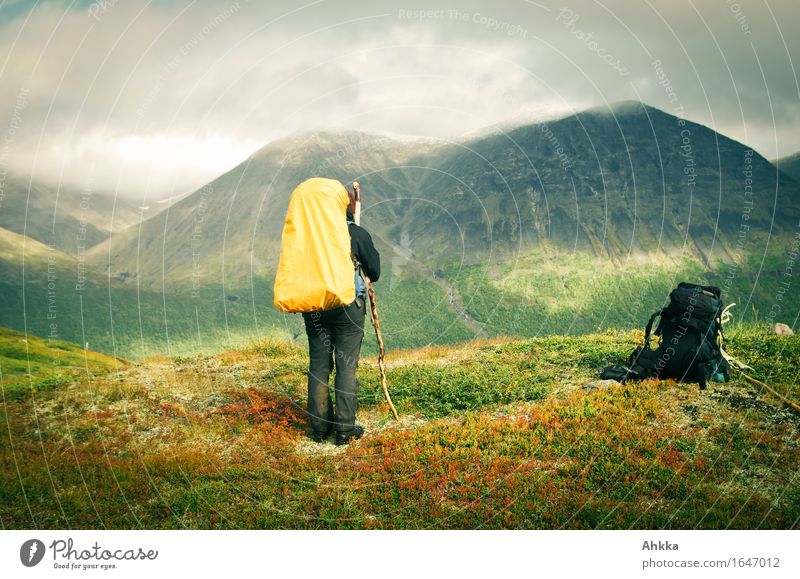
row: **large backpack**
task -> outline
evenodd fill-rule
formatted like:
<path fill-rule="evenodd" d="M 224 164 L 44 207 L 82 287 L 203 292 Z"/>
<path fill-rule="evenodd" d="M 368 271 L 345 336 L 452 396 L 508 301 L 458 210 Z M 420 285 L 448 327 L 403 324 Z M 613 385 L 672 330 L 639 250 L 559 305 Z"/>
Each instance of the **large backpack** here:
<path fill-rule="evenodd" d="M 280 259 L 274 286 L 274 306 L 284 312 L 308 312 L 328 310 L 352 303 L 355 299 L 354 267 L 351 254 L 351 241 L 346 219 L 346 209 L 349 203 L 348 192 L 341 182 L 332 179 L 312 178 L 301 183 L 291 194 L 282 236 Z"/>
<path fill-rule="evenodd" d="M 709 380 L 724 381 L 730 378 L 730 368 L 722 353 L 722 339 L 721 316 L 723 309 L 719 288 L 682 282 L 671 292 L 668 305 L 651 316 L 645 328 L 644 346 L 638 346 L 629 357 L 626 367 L 613 366 L 605 369 L 600 376 L 619 379 L 672 378 L 687 382 L 697 382 L 703 390 Z M 651 348 L 651 334 L 661 337 L 657 348 Z M 652 329 L 655 319 L 661 317 L 654 333 Z"/>

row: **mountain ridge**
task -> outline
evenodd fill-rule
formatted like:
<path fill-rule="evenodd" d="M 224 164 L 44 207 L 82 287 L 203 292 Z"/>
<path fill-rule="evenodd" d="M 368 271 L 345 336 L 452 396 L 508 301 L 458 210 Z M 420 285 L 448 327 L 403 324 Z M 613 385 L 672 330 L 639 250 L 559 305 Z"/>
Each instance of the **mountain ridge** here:
<path fill-rule="evenodd" d="M 773 164 L 792 179 L 800 184 L 800 152 L 798 152 L 775 160 Z"/>
<path fill-rule="evenodd" d="M 308 132 L 267 144 L 244 161 L 160 213 L 102 241 L 80 256 L 58 259 L 58 326 L 62 337 L 132 358 L 159 352 L 179 353 L 228 348 L 237 342 L 274 334 L 303 341 L 302 320 L 277 312 L 272 305 L 272 286 L 286 207 L 292 190 L 303 180 L 321 173 L 349 184 L 357 178 L 364 192 L 362 221 L 383 257 L 382 279 L 376 286 L 387 348 L 458 342 L 478 336 L 570 334 L 641 326 L 680 280 L 721 286 L 726 303 L 738 302 L 741 318 L 763 319 L 779 295 L 784 297 L 779 321 L 791 322 L 798 295 L 779 287 L 800 223 L 800 186 L 751 148 L 701 125 L 640 103 L 624 103 L 611 112 L 588 111 L 459 142 L 403 140 L 356 132 Z M 25 258 L 25 284 L 21 285 L 22 241 L 6 243 L 0 324 L 47 336 L 48 273 L 46 260 Z M 367 336 L 365 350 L 375 345 Z"/>
<path fill-rule="evenodd" d="M 110 196 L 104 193 L 59 186 L 53 187 L 44 183 L 17 175 L 10 174 L 5 176 L 3 183 L 3 194 L 0 206 L 0 227 L 29 237 L 47 245 L 52 245 L 73 256 L 86 251 L 109 237 L 112 233 L 121 231 L 143 219 L 147 213 L 135 207 L 125 199 Z"/>
<path fill-rule="evenodd" d="M 154 287 L 171 278 L 184 283 L 192 276 L 189 257 L 199 255 L 203 277 L 241 279 L 274 268 L 288 195 L 299 182 L 320 173 L 348 184 L 358 178 L 365 192 L 364 225 L 399 245 L 406 235 L 416 240 L 420 254 L 433 268 L 462 253 L 470 263 L 499 257 L 507 260 L 517 252 L 550 244 L 558 250 L 577 249 L 615 259 L 632 252 L 663 251 L 670 254 L 677 246 L 707 262 L 735 260 L 736 208 L 725 199 L 726 192 L 743 187 L 740 168 L 747 162 L 756 173 L 760 196 L 778 187 L 769 162 L 749 147 L 699 124 L 634 101 L 622 101 L 606 112 L 596 108 L 548 122 L 518 127 L 510 131 L 456 143 L 399 142 L 387 136 L 356 132 L 309 132 L 280 139 L 259 149 L 250 158 L 152 219 L 143 222 L 135 240 L 132 231 L 116 235 L 90 251 L 90 262 L 114 275 L 136 269 L 138 282 Z M 773 215 L 763 203 L 755 212 L 759 228 L 774 221 L 780 230 L 791 226 L 784 213 Z M 141 255 L 161 245 L 164 258 Z M 703 211 L 686 211 L 687 196 Z M 798 203 L 789 195 L 784 198 L 792 214 Z M 644 231 L 655 219 L 661 224 L 658 231 Z M 688 133 L 689 157 L 680 150 Z"/>

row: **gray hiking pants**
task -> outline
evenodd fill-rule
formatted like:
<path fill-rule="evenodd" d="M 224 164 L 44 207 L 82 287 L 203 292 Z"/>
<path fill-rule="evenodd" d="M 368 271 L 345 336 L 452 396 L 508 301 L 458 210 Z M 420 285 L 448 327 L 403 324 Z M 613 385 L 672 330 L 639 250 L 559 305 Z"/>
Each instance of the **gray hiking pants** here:
<path fill-rule="evenodd" d="M 308 411 L 313 431 L 324 433 L 334 430 L 341 432 L 351 431 L 355 423 L 357 404 L 358 381 L 355 376 L 364 332 L 365 310 L 365 299 L 357 298 L 352 304 L 328 311 L 303 314 L 308 339 L 310 360 L 308 378 Z M 335 407 L 332 401 L 328 385 L 329 376 L 335 367 L 336 372 L 334 385 L 335 393 Z"/>

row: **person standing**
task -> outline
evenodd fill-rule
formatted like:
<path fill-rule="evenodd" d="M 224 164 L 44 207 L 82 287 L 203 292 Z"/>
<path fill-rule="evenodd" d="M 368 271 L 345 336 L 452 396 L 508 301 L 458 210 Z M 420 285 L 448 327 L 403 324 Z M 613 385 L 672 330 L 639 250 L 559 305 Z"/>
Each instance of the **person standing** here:
<path fill-rule="evenodd" d="M 356 373 L 365 326 L 367 290 L 361 271 L 374 283 L 380 278 L 380 257 L 368 232 L 354 222 L 356 198 L 350 193 L 350 203 L 345 213 L 351 240 L 351 253 L 360 268 L 354 265 L 355 300 L 350 304 L 329 310 L 303 313 L 304 322 L 309 344 L 308 408 L 311 424 L 311 438 L 317 442 L 324 442 L 331 434 L 335 434 L 335 444 L 343 445 L 361 437 L 364 431 L 362 426 L 356 424 L 357 398 L 359 384 L 356 378 Z M 329 377 L 334 368 L 336 372 L 334 381 L 335 403 L 331 398 L 329 387 Z"/>

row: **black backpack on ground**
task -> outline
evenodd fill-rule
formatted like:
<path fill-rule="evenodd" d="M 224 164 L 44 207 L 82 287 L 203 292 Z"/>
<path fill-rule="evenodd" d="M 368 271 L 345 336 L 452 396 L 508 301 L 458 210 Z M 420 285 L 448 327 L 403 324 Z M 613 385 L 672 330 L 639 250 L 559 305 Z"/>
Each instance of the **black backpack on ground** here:
<path fill-rule="evenodd" d="M 629 357 L 626 366 L 609 366 L 602 371 L 601 378 L 622 381 L 630 379 L 642 379 L 652 377 L 677 379 L 681 381 L 698 383 L 701 389 L 705 389 L 708 380 L 724 381 L 730 378 L 730 368 L 722 353 L 722 331 L 720 318 L 723 310 L 719 287 L 703 286 L 682 282 L 670 294 L 669 304 L 652 315 L 645 328 L 644 345 L 636 348 Z M 660 316 L 660 322 L 653 333 L 661 338 L 659 346 L 653 350 L 650 344 L 651 332 L 655 319 Z"/>

